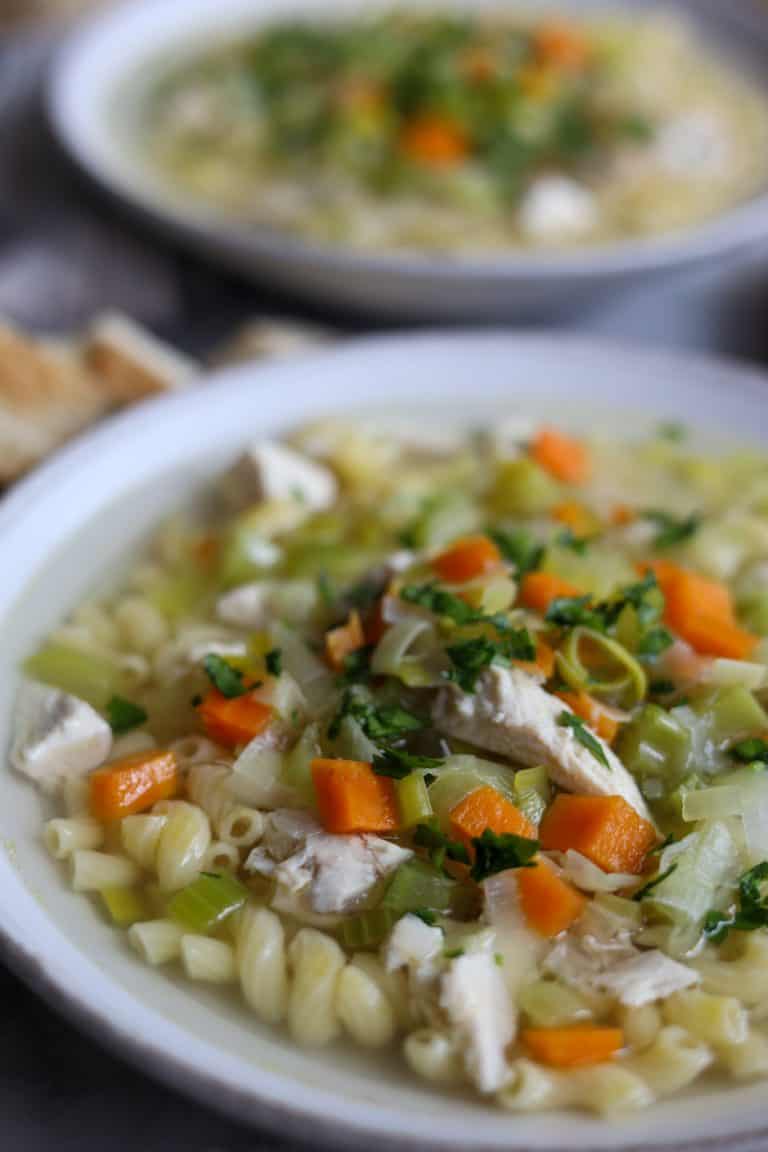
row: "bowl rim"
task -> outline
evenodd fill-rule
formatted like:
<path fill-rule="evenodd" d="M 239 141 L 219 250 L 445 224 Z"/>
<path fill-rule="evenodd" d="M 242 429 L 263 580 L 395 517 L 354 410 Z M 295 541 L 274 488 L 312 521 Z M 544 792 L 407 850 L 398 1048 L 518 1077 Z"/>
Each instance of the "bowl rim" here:
<path fill-rule="evenodd" d="M 322 243 L 263 225 L 240 224 L 221 213 L 167 192 L 138 160 L 122 168 L 105 142 L 106 117 L 101 107 L 89 127 L 78 114 L 80 75 L 89 59 L 117 42 L 121 28 L 135 22 L 149 24 L 181 6 L 196 29 L 184 41 L 191 44 L 216 22 L 209 0 L 122 0 L 79 22 L 57 49 L 46 84 L 45 101 L 49 120 L 60 144 L 94 182 L 147 217 L 212 245 L 225 244 L 232 251 L 245 242 L 250 256 L 270 261 L 283 260 L 301 264 L 323 273 L 369 274 L 383 278 L 402 276 L 453 284 L 465 281 L 492 281 L 509 285 L 532 280 L 545 283 L 646 273 L 688 266 L 725 252 L 737 251 L 768 232 L 768 188 L 698 224 L 648 238 L 549 252 L 510 252 L 489 258 L 449 254 L 442 256 L 416 250 L 364 252 L 342 243 Z M 751 0 L 743 0 L 737 12 L 719 10 L 713 0 L 701 0 L 695 5 L 682 5 L 683 15 L 705 28 L 715 13 L 760 46 L 768 65 L 768 27 Z M 89 98 L 92 110 L 100 103 L 99 97 L 113 95 L 119 84 L 157 54 L 145 47 Z M 258 5 L 241 0 L 217 0 L 216 14 L 235 14 L 235 26 L 259 26 Z M 460 0 L 459 7 L 471 6 L 471 0 Z"/>
<path fill-rule="evenodd" d="M 439 1136 L 432 1138 L 389 1132 L 348 1117 L 332 1117 L 311 1101 L 303 1105 L 269 1097 L 269 1073 L 262 1070 L 263 1087 L 257 1090 L 227 1078 L 225 1069 L 207 1070 L 195 1064 L 183 1047 L 151 1042 L 104 1015 L 88 1002 L 83 988 L 75 988 L 53 962 L 46 964 L 47 948 L 36 957 L 30 949 L 34 939 L 22 940 L 13 927 L 0 920 L 0 952 L 17 974 L 56 1009 L 100 1042 L 126 1056 L 133 1064 L 176 1089 L 198 1098 L 202 1089 L 212 1106 L 230 1115 L 305 1139 L 310 1121 L 314 1140 L 323 1146 L 356 1147 L 363 1134 L 378 1148 L 414 1152 L 418 1149 L 454 1149 L 457 1145 Z M 553 338 L 565 361 L 577 356 L 590 358 L 595 368 L 609 365 L 619 357 L 634 359 L 636 366 L 653 373 L 684 373 L 689 384 L 723 388 L 726 373 L 729 388 L 753 402 L 766 396 L 768 377 L 756 369 L 726 360 L 670 352 L 646 351 L 626 344 L 533 332 L 511 335 L 501 330 L 474 332 L 457 330 L 449 334 L 432 332 L 370 337 L 280 365 L 239 365 L 211 375 L 201 391 L 209 404 L 214 390 L 240 388 L 256 374 L 260 384 L 269 384 L 269 377 L 285 387 L 302 376 L 311 375 L 314 367 L 343 367 L 371 353 L 385 356 L 398 348 L 404 352 L 473 342 L 473 349 L 493 342 L 535 356 L 545 350 L 551 355 Z M 34 513 L 35 506 L 59 479 L 104 458 L 110 446 L 137 434 L 152 419 L 161 415 L 165 423 L 195 405 L 197 389 L 161 397 L 115 416 L 63 448 L 0 501 L 0 536 L 20 518 Z M 768 1141 L 768 1126 L 735 1127 L 727 1133 L 665 1142 L 621 1141 L 622 1152 L 691 1152 L 723 1146 L 731 1152 L 755 1147 L 755 1141 Z M 41 912 L 41 939 L 55 944 L 56 932 L 53 923 Z M 478 1139 L 471 1146 L 478 1151 L 498 1152 L 499 1142 Z M 562 1152 L 562 1141 L 550 1144 L 536 1143 L 537 1152 Z M 64 946 L 79 953 L 80 948 L 65 937 Z M 148 1005 L 144 1008 L 151 1018 L 159 1014 Z M 33 902 L 32 893 L 24 893 L 24 902 Z"/>

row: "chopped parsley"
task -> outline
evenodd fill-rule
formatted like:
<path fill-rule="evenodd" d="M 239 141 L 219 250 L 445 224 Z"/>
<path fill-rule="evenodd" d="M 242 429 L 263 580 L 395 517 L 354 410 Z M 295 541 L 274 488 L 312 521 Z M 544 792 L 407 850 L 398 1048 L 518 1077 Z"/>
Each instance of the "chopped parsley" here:
<path fill-rule="evenodd" d="M 673 694 L 676 690 L 676 685 L 674 681 L 666 679 L 658 679 L 651 682 L 649 686 L 652 694 L 661 696 Z"/>
<path fill-rule="evenodd" d="M 343 669 L 340 679 L 340 683 L 347 684 L 364 681 L 370 678 L 371 672 L 370 664 L 374 645 L 365 645 L 346 655 L 343 661 Z"/>
<path fill-rule="evenodd" d="M 643 517 L 656 525 L 657 532 L 652 544 L 658 549 L 665 549 L 685 541 L 695 534 L 701 524 L 701 517 L 694 513 L 686 517 L 678 518 L 662 510 L 651 509 L 642 513 Z"/>
<path fill-rule="evenodd" d="M 493 663 L 507 664 L 511 660 L 531 661 L 535 659 L 536 651 L 535 645 L 527 629 L 517 629 L 509 628 L 496 641 L 486 637 L 476 637 L 448 646 L 446 650 L 452 666 L 447 677 L 458 684 L 464 692 L 474 692 L 477 680 L 482 672 Z"/>
<path fill-rule="evenodd" d="M 490 876 L 506 870 L 517 868 L 534 867 L 533 858 L 539 850 L 539 841 L 508 833 L 498 834 L 487 827 L 480 837 L 473 837 L 472 842 L 475 858 L 471 874 L 473 879 L 478 883 Z"/>
<path fill-rule="evenodd" d="M 457 624 L 463 625 L 484 620 L 483 614 L 476 611 L 466 601 L 442 588 L 435 581 L 422 585 L 409 585 L 402 588 L 399 594 L 400 598 L 406 602 L 418 605 L 438 616 L 447 617 Z"/>
<path fill-rule="evenodd" d="M 266 671 L 272 676 L 278 678 L 282 673 L 282 650 L 279 648 L 275 648 L 266 653 L 265 660 Z"/>
<path fill-rule="evenodd" d="M 373 757 L 373 769 L 376 774 L 396 779 L 403 779 L 414 771 L 425 771 L 440 767 L 444 762 L 444 758 L 438 758 L 414 754 L 410 753 L 404 749 L 390 747 Z"/>
<path fill-rule="evenodd" d="M 339 711 L 329 725 L 328 736 L 333 739 L 338 735 L 342 719 L 348 715 L 357 720 L 367 737 L 374 742 L 389 742 L 397 739 L 406 733 L 422 729 L 426 722 L 419 717 L 396 704 L 377 706 L 352 689 L 346 689 Z"/>
<path fill-rule="evenodd" d="M 632 901 L 639 902 L 646 898 L 652 891 L 677 870 L 677 863 L 673 863 L 663 872 L 650 881 L 632 895 Z"/>
<path fill-rule="evenodd" d="M 436 867 L 442 869 L 446 859 L 465 864 L 470 864 L 469 854 L 465 845 L 458 841 L 452 840 L 438 828 L 436 818 L 432 821 L 418 824 L 415 829 L 414 836 L 414 844 L 425 849 L 430 860 Z"/>
<path fill-rule="evenodd" d="M 515 567 L 518 578 L 539 568 L 545 551 L 544 546 L 537 543 L 528 531 L 521 529 L 505 531 L 492 529 L 488 534 L 497 546 L 504 559 Z"/>
<path fill-rule="evenodd" d="M 716 943 L 722 942 L 731 929 L 742 931 L 752 931 L 768 926 L 768 861 L 764 861 L 743 874 L 739 881 L 739 908 L 726 913 L 715 910 L 708 912 L 704 922 L 704 934 Z"/>
<path fill-rule="evenodd" d="M 667 650 L 673 643 L 673 637 L 665 627 L 655 627 L 646 632 L 639 640 L 636 651 L 638 656 L 651 657 L 656 656 Z"/>
<path fill-rule="evenodd" d="M 436 913 L 427 908 L 413 910 L 411 914 L 422 920 L 425 924 L 431 927 L 437 926 L 437 917 Z"/>
<path fill-rule="evenodd" d="M 149 716 L 144 708 L 118 695 L 113 695 L 107 705 L 106 710 L 108 722 L 113 732 L 117 735 L 127 732 L 145 723 Z"/>
<path fill-rule="evenodd" d="M 461 946 L 443 950 L 443 955 L 445 959 L 453 959 L 461 957 L 465 954 L 465 949 Z"/>
<path fill-rule="evenodd" d="M 574 713 L 564 711 L 559 714 L 557 722 L 559 726 L 573 730 L 575 739 L 592 754 L 594 758 L 610 770 L 611 766 L 608 760 L 603 747 L 599 740 L 589 729 L 581 718 Z"/>
<path fill-rule="evenodd" d="M 203 660 L 204 669 L 214 687 L 224 696 L 230 699 L 242 696 L 248 689 L 245 683 L 242 671 L 234 667 L 217 654 L 209 653 Z"/>
<path fill-rule="evenodd" d="M 568 549 L 578 554 L 584 554 L 587 550 L 589 545 L 589 541 L 588 537 L 580 536 L 575 535 L 571 528 L 566 527 L 555 537 L 554 544 L 559 547 Z"/>
<path fill-rule="evenodd" d="M 729 750 L 730 757 L 742 763 L 751 763 L 760 762 L 768 765 L 768 741 L 758 737 L 753 737 L 736 742 Z"/>
<path fill-rule="evenodd" d="M 593 605 L 591 597 L 587 595 L 567 597 L 556 597 L 550 603 L 545 616 L 546 622 L 562 627 L 574 627 L 579 626 L 586 627 L 599 631 L 605 631 L 605 616 L 598 606 Z"/>

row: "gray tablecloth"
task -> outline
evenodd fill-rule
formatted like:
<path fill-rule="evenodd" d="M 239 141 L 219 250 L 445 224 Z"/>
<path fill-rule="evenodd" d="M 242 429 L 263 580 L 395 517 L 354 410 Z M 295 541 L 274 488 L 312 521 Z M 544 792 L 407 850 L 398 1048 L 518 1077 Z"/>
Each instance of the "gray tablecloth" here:
<path fill-rule="evenodd" d="M 65 330 L 85 324 L 95 309 L 122 308 L 191 351 L 205 353 L 240 321 L 264 313 L 312 315 L 291 301 L 219 274 L 135 227 L 73 171 L 51 142 L 42 112 L 41 85 L 54 40 L 38 36 L 0 44 L 0 313 L 35 328 Z M 69 1028 L 0 965 L 0 1149 L 4 1152 L 129 1152 L 235 1152 L 280 1146 L 271 1138 L 249 1133 L 152 1083 Z M 590 332 L 618 338 L 715 351 L 768 361 L 768 248 L 750 253 L 747 262 L 708 266 L 568 323 Z M 353 331 L 358 327 L 326 314 L 318 318 Z"/>

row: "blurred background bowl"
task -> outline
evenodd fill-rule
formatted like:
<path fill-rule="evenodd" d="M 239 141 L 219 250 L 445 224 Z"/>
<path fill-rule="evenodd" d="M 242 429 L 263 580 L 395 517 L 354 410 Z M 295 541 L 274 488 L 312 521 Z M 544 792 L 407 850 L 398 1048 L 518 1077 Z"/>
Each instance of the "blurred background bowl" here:
<path fill-rule="evenodd" d="M 564 252 L 535 253 L 507 251 L 492 259 L 453 258 L 411 253 L 364 254 L 342 245 L 320 245 L 265 228 L 238 224 L 175 193 L 138 158 L 120 124 L 115 105 L 126 79 L 210 38 L 220 39 L 291 14 L 360 13 L 357 0 L 135 0 L 94 16 L 70 37 L 58 57 L 49 88 L 49 112 L 58 138 L 78 163 L 109 191 L 196 250 L 253 279 L 299 294 L 306 300 L 392 320 L 527 320 L 547 318 L 589 304 L 696 264 L 748 252 L 752 244 L 768 236 L 768 191 L 720 214 L 705 224 L 662 236 Z M 748 0 L 726 5 L 717 0 L 683 0 L 675 5 L 626 0 L 621 10 L 671 8 L 685 12 L 720 52 L 768 87 L 768 19 Z M 571 1 L 556 8 L 579 12 L 616 8 L 614 4 Z M 450 5 L 461 10 L 480 10 L 486 3 L 468 0 Z M 425 0 L 409 0 L 409 6 L 425 6 Z"/>

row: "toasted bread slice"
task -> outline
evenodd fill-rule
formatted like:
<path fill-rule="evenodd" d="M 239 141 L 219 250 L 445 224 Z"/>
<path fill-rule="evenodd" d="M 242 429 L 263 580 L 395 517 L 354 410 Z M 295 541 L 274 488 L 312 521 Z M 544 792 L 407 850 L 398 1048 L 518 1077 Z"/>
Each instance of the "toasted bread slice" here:
<path fill-rule="evenodd" d="M 201 369 L 197 363 L 156 338 L 127 317 L 117 313 L 109 313 L 97 319 L 92 326 L 83 344 L 83 354 L 86 365 L 99 380 L 106 396 L 112 404 L 125 405 L 162 392 L 184 388 L 200 375 Z"/>
<path fill-rule="evenodd" d="M 9 482 L 38 461 L 63 441 L 100 416 L 109 407 L 109 402 L 75 350 L 64 344 L 31 340 L 8 325 L 0 324 L 0 484 Z"/>

